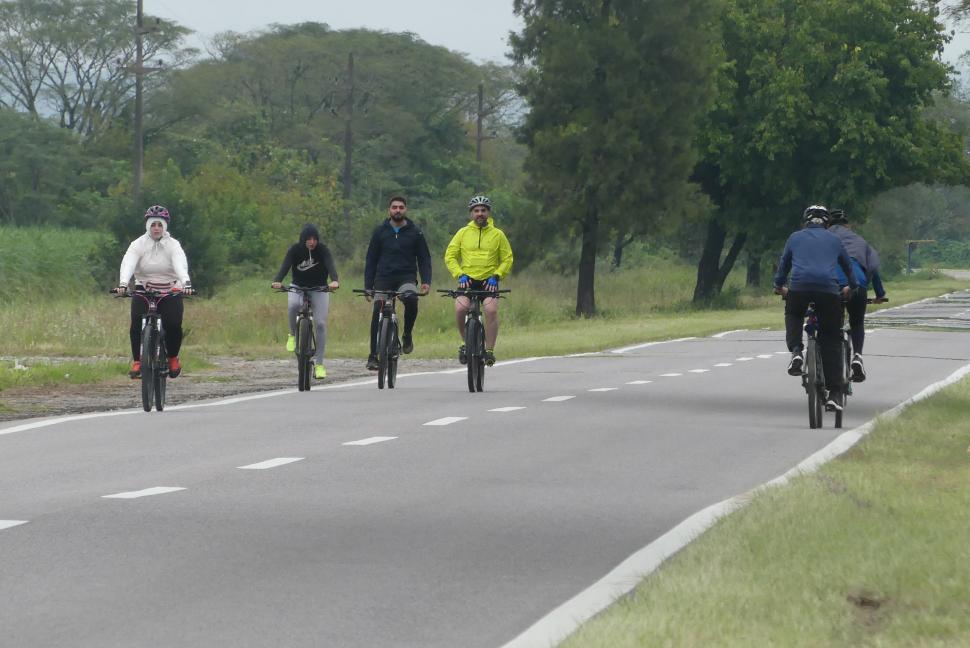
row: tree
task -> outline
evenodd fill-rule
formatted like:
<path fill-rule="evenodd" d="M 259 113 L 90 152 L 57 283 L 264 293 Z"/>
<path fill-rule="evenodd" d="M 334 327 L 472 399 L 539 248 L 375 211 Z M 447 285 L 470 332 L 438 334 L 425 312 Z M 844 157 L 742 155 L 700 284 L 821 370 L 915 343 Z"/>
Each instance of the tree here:
<path fill-rule="evenodd" d="M 121 115 L 134 91 L 134 76 L 128 71 L 136 56 L 133 30 L 135 5 L 127 0 L 13 0 L 0 3 L 0 101 L 36 117 L 57 116 L 61 126 L 88 137 L 100 135 L 111 120 Z M 190 31 L 167 21 L 151 20 L 153 26 L 145 38 L 145 54 L 149 58 L 165 54 L 170 65 L 178 65 L 194 54 L 193 50 L 179 48 L 178 43 Z"/>
<path fill-rule="evenodd" d="M 924 118 L 924 112 L 938 93 L 947 91 L 949 68 L 935 57 L 946 38 L 935 7 L 922 7 L 910 0 L 867 0 L 848 4 L 840 0 L 730 0 L 722 20 L 726 63 L 718 76 L 719 96 L 699 139 L 703 157 L 694 174 L 719 210 L 708 220 L 706 240 L 698 268 L 694 302 L 707 302 L 719 293 L 747 239 L 755 235 L 761 244 L 783 240 L 808 203 L 826 203 L 848 208 L 854 215 L 864 215 L 870 200 L 881 191 L 920 180 L 962 181 L 969 174 L 960 136 L 941 123 Z M 723 247 L 733 239 L 725 256 Z"/>
<path fill-rule="evenodd" d="M 694 158 L 693 143 L 697 122 L 712 95 L 710 77 L 716 62 L 710 45 L 714 40 L 714 1 L 691 0 L 515 0 L 515 11 L 525 22 L 524 30 L 510 39 L 517 62 L 530 65 L 520 89 L 530 107 L 522 132 L 530 150 L 526 165 L 534 189 L 552 220 L 549 230 L 566 228 L 581 241 L 576 313 L 587 317 L 595 314 L 595 262 L 602 232 L 612 229 L 640 231 L 671 208 L 684 195 Z"/>

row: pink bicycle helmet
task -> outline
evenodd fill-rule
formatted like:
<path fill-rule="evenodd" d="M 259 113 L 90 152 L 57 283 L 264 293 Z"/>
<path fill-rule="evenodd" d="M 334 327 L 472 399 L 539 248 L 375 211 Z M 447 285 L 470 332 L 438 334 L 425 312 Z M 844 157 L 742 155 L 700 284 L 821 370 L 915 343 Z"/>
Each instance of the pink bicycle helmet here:
<path fill-rule="evenodd" d="M 158 205 L 152 205 L 145 213 L 145 219 L 146 221 L 152 218 L 161 218 L 169 225 L 171 220 L 169 211 L 164 206 Z"/>

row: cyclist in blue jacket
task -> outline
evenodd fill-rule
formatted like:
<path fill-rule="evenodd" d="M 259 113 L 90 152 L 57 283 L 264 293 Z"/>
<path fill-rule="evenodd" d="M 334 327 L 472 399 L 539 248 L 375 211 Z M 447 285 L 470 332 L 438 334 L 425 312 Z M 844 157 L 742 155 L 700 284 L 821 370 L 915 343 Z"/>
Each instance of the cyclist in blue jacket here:
<path fill-rule="evenodd" d="M 851 268 L 851 261 L 840 239 L 826 229 L 828 211 L 824 206 L 812 205 L 803 212 L 804 229 L 792 234 L 786 243 L 774 280 L 775 292 L 786 297 L 785 316 L 787 346 L 792 355 L 788 368 L 789 375 L 800 376 L 804 365 L 802 328 L 809 304 L 814 303 L 818 321 L 818 334 L 826 385 L 830 388 L 825 402 L 828 409 L 842 410 L 843 404 L 840 365 L 840 342 L 842 319 L 842 305 L 839 297 L 848 299 L 851 290 L 858 285 Z M 836 277 L 836 266 L 841 267 L 848 276 L 849 286 L 841 288 Z M 789 286 L 785 286 L 790 272 L 791 276 Z"/>
<path fill-rule="evenodd" d="M 865 239 L 850 228 L 843 209 L 831 211 L 828 231 L 835 233 L 843 243 L 850 257 L 855 277 L 860 287 L 847 302 L 846 309 L 849 317 L 850 329 L 854 354 L 851 364 L 852 382 L 863 382 L 866 377 L 862 356 L 865 334 L 864 324 L 868 297 L 868 289 L 871 282 L 877 300 L 885 300 L 886 294 L 879 272 L 880 262 L 878 253 L 868 243 Z M 841 287 L 847 285 L 848 279 L 840 267 L 836 269 Z"/>

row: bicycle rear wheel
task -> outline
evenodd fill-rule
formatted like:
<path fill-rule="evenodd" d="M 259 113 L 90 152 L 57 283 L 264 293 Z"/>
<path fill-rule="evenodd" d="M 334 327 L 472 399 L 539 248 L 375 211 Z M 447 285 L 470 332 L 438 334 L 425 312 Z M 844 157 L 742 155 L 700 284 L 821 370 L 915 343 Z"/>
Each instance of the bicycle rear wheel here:
<path fill-rule="evenodd" d="M 809 420 L 811 430 L 822 427 L 823 398 L 821 385 L 824 385 L 824 380 L 821 375 L 822 367 L 817 341 L 813 338 L 809 338 L 807 345 L 806 362 L 807 366 L 806 371 L 807 375 L 806 390 L 808 394 Z"/>
<path fill-rule="evenodd" d="M 387 386 L 391 389 L 395 388 L 398 363 L 400 352 L 400 343 L 398 335 L 396 323 L 392 319 L 390 330 L 390 340 L 388 357 L 387 380 Z"/>
<path fill-rule="evenodd" d="M 156 370 L 154 356 L 156 331 L 149 321 L 146 323 L 142 330 L 141 359 L 141 392 L 143 408 L 145 412 L 150 412 L 153 406 L 155 381 L 154 376 Z"/>
<path fill-rule="evenodd" d="M 311 321 L 305 317 L 301 317 L 298 322 L 297 329 L 297 353 L 298 375 L 298 387 L 299 391 L 308 391 L 310 388 L 310 382 L 312 351 L 312 340 Z"/>
<path fill-rule="evenodd" d="M 158 342 L 155 355 L 156 359 L 154 369 L 154 395 L 155 409 L 160 412 L 164 410 L 166 394 L 166 385 L 168 373 L 167 358 L 167 351 L 164 339 L 164 333 L 158 334 Z"/>
<path fill-rule="evenodd" d="M 851 339 L 846 331 L 843 330 L 841 344 L 842 358 L 840 377 L 842 381 L 842 404 L 843 410 L 847 405 L 848 396 L 851 394 L 851 371 L 852 349 Z M 842 428 L 844 411 L 838 409 L 835 413 L 835 428 Z"/>
<path fill-rule="evenodd" d="M 383 390 L 388 373 L 389 359 L 390 353 L 391 323 L 389 318 L 385 317 L 381 321 L 378 340 L 378 388 Z"/>

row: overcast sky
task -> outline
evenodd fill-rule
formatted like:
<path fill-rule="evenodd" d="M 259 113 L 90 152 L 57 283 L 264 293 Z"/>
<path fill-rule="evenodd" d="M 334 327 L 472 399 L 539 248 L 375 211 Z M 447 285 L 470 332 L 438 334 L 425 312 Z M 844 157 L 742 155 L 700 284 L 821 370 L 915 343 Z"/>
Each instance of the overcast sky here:
<path fill-rule="evenodd" d="M 476 62 L 492 61 L 505 63 L 508 32 L 521 29 L 521 22 L 513 13 L 511 0 L 150 0 L 144 0 L 144 13 L 173 20 L 195 31 L 204 40 L 221 31 L 245 32 L 264 28 L 273 23 L 288 24 L 311 21 L 325 23 L 336 29 L 365 27 L 376 30 L 417 33 L 425 42 L 468 54 Z"/>

